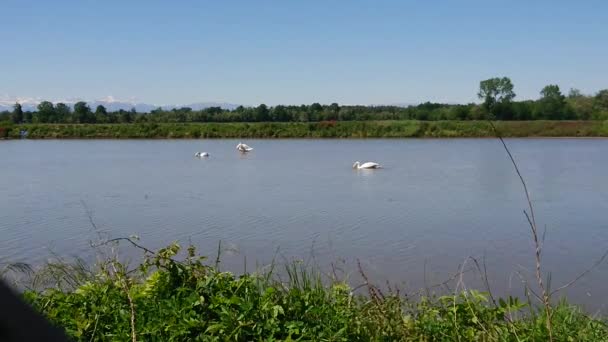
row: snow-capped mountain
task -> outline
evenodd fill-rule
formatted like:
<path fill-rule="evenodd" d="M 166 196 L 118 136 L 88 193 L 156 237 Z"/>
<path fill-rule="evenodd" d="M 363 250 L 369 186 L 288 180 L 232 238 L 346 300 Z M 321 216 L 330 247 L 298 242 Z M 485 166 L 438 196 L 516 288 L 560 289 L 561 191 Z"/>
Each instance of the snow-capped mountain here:
<path fill-rule="evenodd" d="M 93 111 L 99 105 L 103 105 L 108 111 L 129 110 L 135 108 L 137 112 L 148 112 L 160 107 L 166 110 L 175 108 L 188 107 L 194 110 L 199 110 L 211 107 L 220 107 L 224 109 L 236 109 L 239 105 L 230 103 L 210 102 L 202 102 L 180 105 L 161 105 L 151 104 L 134 101 L 122 100 L 118 100 L 110 96 L 104 98 L 92 101 L 88 101 L 79 99 L 52 100 L 53 103 L 64 103 L 72 107 L 77 101 L 85 101 Z M 12 111 L 15 103 L 20 103 L 24 111 L 35 111 L 37 106 L 41 102 L 46 100 L 44 99 L 36 98 L 0 96 L 0 111 Z"/>

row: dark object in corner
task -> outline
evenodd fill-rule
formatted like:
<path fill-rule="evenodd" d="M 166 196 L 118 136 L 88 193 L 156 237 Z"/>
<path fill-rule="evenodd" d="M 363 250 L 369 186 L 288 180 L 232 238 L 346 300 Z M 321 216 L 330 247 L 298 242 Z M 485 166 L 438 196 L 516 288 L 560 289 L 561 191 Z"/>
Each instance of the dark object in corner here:
<path fill-rule="evenodd" d="M 39 341 L 60 342 L 65 342 L 69 341 L 65 335 L 57 328 L 51 325 L 46 319 L 36 312 L 28 305 L 22 301 L 16 293 L 0 280 L 0 341 L 5 342 Z"/>

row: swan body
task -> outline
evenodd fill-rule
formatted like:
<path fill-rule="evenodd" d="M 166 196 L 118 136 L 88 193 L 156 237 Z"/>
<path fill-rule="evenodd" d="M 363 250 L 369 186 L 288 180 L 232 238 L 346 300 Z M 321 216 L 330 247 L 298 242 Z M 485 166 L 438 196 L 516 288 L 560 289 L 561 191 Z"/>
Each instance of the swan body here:
<path fill-rule="evenodd" d="M 235 148 L 241 152 L 249 152 L 254 149 L 253 148 L 245 144 L 239 142 L 239 144 Z"/>
<path fill-rule="evenodd" d="M 209 153 L 205 152 L 196 152 L 195 155 L 195 157 L 200 157 L 198 158 L 205 157 L 209 157 Z"/>
<path fill-rule="evenodd" d="M 356 161 L 353 165 L 353 169 L 376 169 L 381 168 L 381 165 L 377 163 L 373 162 L 366 162 L 362 164 L 358 161 Z"/>

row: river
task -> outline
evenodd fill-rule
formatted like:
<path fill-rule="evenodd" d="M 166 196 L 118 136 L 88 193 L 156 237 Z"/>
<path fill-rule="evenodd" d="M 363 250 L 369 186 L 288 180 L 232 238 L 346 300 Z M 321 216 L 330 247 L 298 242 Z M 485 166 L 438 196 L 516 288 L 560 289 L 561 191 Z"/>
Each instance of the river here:
<path fill-rule="evenodd" d="M 86 257 L 91 253 L 90 241 L 97 239 L 89 215 L 99 231 L 114 237 L 138 235 L 142 244 L 155 249 L 174 241 L 196 244 L 202 253 L 215 256 L 219 240 L 223 245 L 223 267 L 240 273 L 246 256 L 250 269 L 276 258 L 312 260 L 322 268 L 334 262 L 354 279 L 357 259 L 371 278 L 379 282 L 388 280 L 410 290 L 433 285 L 449 278 L 469 256 L 485 261 L 493 290 L 500 294 L 520 293 L 522 286 L 519 272 L 533 281 L 534 251 L 529 228 L 523 211 L 527 206 L 522 186 L 500 142 L 495 139 L 244 140 L 255 149 L 246 156 L 235 151 L 237 140 L 220 140 L 43 140 L 0 141 L 0 261 L 42 262 L 53 254 Z M 551 274 L 554 289 L 594 263 L 608 247 L 608 139 L 507 139 L 508 143 L 528 184 L 540 230 L 546 229 L 543 266 Z M 608 265 L 602 264 L 563 294 L 589 309 L 605 311 L 608 300 Z M 379 170 L 352 170 L 353 162 L 376 161 L 385 167 Z M 197 159 L 192 155 L 199 150 L 211 153 L 208 159 Z"/>

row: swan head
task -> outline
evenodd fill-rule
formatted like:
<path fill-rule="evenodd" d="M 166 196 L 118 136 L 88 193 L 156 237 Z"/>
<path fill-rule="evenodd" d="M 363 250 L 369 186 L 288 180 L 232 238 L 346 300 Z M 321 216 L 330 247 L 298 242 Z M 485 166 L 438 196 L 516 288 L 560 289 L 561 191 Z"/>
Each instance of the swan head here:
<path fill-rule="evenodd" d="M 354 169 L 359 167 L 360 163 L 361 162 L 357 161 L 353 164 L 352 168 Z"/>

